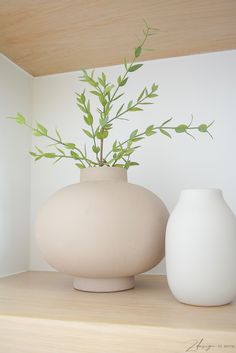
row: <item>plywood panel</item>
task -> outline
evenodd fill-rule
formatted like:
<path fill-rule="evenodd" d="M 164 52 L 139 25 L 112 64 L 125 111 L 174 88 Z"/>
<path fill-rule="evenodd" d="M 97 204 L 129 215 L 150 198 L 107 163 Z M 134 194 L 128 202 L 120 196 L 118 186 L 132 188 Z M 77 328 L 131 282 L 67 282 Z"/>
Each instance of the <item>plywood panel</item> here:
<path fill-rule="evenodd" d="M 63 353 L 74 352 L 93 353 L 98 352 L 111 353 L 171 353 L 191 351 L 189 347 L 193 346 L 192 351 L 208 351 L 215 353 L 236 353 L 236 302 L 220 307 L 205 308 L 185 305 L 175 301 L 168 288 L 165 276 L 146 275 L 137 277 L 136 289 L 117 293 L 89 293 L 77 291 L 72 288 L 72 278 L 55 272 L 29 272 L 5 278 L 0 280 L 0 353 Z"/>
<path fill-rule="evenodd" d="M 136 35 L 141 35 L 144 17 L 151 26 L 160 28 L 158 35 L 151 38 L 149 46 L 157 50 L 151 52 L 147 52 L 143 55 L 142 60 L 185 55 L 236 48 L 236 0 L 230 0 L 108 0 L 0 0 L 0 51 L 34 76 L 77 70 L 84 68 L 107 66 L 121 63 L 125 56 L 131 59 L 132 49 L 137 44 Z"/>

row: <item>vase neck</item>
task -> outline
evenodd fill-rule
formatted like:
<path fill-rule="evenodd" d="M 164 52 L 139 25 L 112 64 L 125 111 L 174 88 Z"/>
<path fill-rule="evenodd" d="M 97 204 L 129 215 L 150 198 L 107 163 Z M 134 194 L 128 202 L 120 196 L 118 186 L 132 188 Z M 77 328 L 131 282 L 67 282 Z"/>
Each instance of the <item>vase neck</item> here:
<path fill-rule="evenodd" d="M 81 169 L 80 177 L 80 181 L 82 182 L 97 181 L 126 181 L 127 183 L 127 170 L 123 168 L 115 167 L 93 167 L 89 168 Z"/>
<path fill-rule="evenodd" d="M 211 199 L 214 200 L 219 200 L 223 198 L 223 195 L 221 190 L 219 189 L 186 189 L 181 192 L 180 199 L 196 201 L 197 200 L 202 201 Z"/>

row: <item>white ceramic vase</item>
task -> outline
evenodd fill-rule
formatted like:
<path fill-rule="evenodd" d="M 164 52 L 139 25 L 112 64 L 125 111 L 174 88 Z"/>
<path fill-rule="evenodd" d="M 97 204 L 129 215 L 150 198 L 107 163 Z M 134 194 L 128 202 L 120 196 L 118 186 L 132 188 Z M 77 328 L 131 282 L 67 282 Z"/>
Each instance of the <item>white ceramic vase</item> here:
<path fill-rule="evenodd" d="M 81 170 L 81 182 L 63 188 L 50 197 L 40 210 L 36 222 L 36 236 L 42 253 L 49 264 L 59 271 L 74 276 L 74 287 L 81 290 L 99 292 L 106 292 L 130 289 L 134 287 L 134 276 L 150 269 L 159 263 L 164 255 L 164 242 L 166 225 L 168 217 L 168 211 L 160 199 L 153 193 L 144 188 L 127 182 L 127 170 L 120 168 L 98 167 L 100 168 L 89 168 Z"/>
<path fill-rule="evenodd" d="M 181 302 L 188 304 L 203 306 L 216 306 L 226 304 L 232 301 L 236 293 L 236 220 L 234 215 L 224 200 L 221 190 L 216 189 L 197 189 L 182 191 L 179 201 L 169 219 L 166 234 L 166 257 L 167 275 L 169 286 L 174 296 Z"/>

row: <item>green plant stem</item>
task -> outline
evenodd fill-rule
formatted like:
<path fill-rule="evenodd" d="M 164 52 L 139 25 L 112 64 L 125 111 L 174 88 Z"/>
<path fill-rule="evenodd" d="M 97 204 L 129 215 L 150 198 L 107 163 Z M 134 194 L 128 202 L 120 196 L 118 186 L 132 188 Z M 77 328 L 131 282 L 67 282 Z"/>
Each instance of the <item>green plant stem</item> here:
<path fill-rule="evenodd" d="M 92 135 L 95 148 L 96 146 L 97 148 L 96 139 L 96 138 L 93 125 L 94 124 L 90 125 Z M 88 111 L 87 107 L 85 102 L 81 103 L 86 111 L 88 113 L 86 114 L 90 114 L 92 113 Z M 99 160 L 98 153 L 96 153 L 96 158 L 99 164 Z"/>
<path fill-rule="evenodd" d="M 100 145 L 100 164 L 98 165 L 103 166 L 104 164 L 103 159 L 103 155 L 104 143 L 102 138 Z M 136 59 L 136 56 L 134 55 L 133 59 L 130 65 L 127 67 L 125 72 L 121 80 L 121 82 L 126 78 L 130 68 L 131 68 L 134 63 Z M 109 105 L 112 103 L 118 92 L 120 87 L 121 87 L 119 83 L 117 86 L 117 87 L 108 103 Z M 149 32 L 150 29 L 148 28 L 143 40 L 139 46 L 142 48 L 146 41 L 148 36 Z M 120 114 L 107 122 L 107 124 L 114 120 L 118 118 L 122 115 L 126 113 L 124 112 L 125 113 Z M 103 112 L 105 115 L 105 108 L 103 105 Z M 104 94 L 103 93 L 98 86 L 100 93 Z M 135 107 L 137 104 L 134 106 Z M 106 161 L 106 158 L 105 159 Z"/>
<path fill-rule="evenodd" d="M 121 82 L 127 77 L 129 70 L 132 66 L 136 60 L 136 57 L 135 54 L 130 65 L 127 67 L 125 72 L 121 79 Z M 113 94 L 109 102 L 109 104 L 112 103 L 118 92 L 120 87 L 121 87 L 120 84 L 118 84 L 116 89 Z M 148 27 L 147 33 L 146 31 L 145 36 L 143 40 L 139 46 L 142 48 L 144 45 L 146 41 L 148 36 L 149 29 Z M 127 112 L 129 110 L 126 110 L 126 111 L 111 119 L 107 122 L 109 123 L 116 119 Z M 137 105 L 136 103 L 135 107 Z M 133 105 L 132 109 L 134 107 Z"/>
<path fill-rule="evenodd" d="M 99 166 L 103 166 L 104 165 L 103 156 L 104 141 L 104 139 L 101 139 L 100 144 L 100 159 Z"/>
<path fill-rule="evenodd" d="M 102 166 L 104 165 L 103 155 L 104 147 L 104 139 L 101 139 L 100 144 L 100 161 L 99 165 Z M 103 104 L 103 112 L 105 118 L 105 107 Z"/>
<path fill-rule="evenodd" d="M 100 167 L 101 166 L 108 163 L 106 163 L 106 158 L 103 158 L 104 148 L 104 139 L 101 139 L 100 144 L 100 158 L 96 152 L 96 158 L 99 163 Z M 147 94 L 145 97 L 137 102 L 128 109 L 109 120 L 108 120 L 107 124 L 108 124 L 114 120 L 119 118 L 126 113 L 131 109 L 134 108 L 146 99 L 149 98 Z M 138 56 L 134 55 L 133 59 L 130 64 L 130 65 L 125 64 L 125 72 L 121 78 L 121 82 L 125 80 L 128 74 L 131 67 L 132 67 Z M 142 42 L 140 43 L 138 47 L 142 49 L 147 39 L 150 34 L 151 28 L 146 25 L 146 29 L 144 33 L 144 37 Z M 120 84 L 119 82 L 114 92 L 111 97 L 108 101 L 107 104 L 108 108 L 109 108 L 116 97 L 118 92 L 120 88 Z M 105 86 L 103 91 L 98 85 L 94 88 L 101 94 L 104 99 L 106 99 L 104 92 L 105 90 Z M 91 126 L 92 133 L 94 144 L 95 147 L 96 145 L 96 135 L 95 137 L 93 126 Z M 89 113 L 85 102 L 81 102 L 86 112 Z M 103 115 L 106 119 L 105 113 L 106 109 L 104 104 L 103 106 Z"/>
<path fill-rule="evenodd" d="M 97 147 L 96 140 L 96 138 L 94 130 L 93 125 L 91 125 L 91 130 L 93 138 L 94 146 Z M 99 164 L 99 156 L 97 151 L 96 153 L 96 158 Z"/>
<path fill-rule="evenodd" d="M 129 70 L 132 66 L 136 60 L 136 56 L 134 55 L 133 59 L 130 65 L 126 70 L 126 71 L 123 76 L 121 80 L 121 82 L 126 78 L 129 71 Z M 150 28 L 148 28 L 143 40 L 139 46 L 142 48 L 144 45 L 147 39 Z M 119 83 L 118 85 L 110 100 L 111 103 L 114 99 L 120 87 L 121 87 Z"/>

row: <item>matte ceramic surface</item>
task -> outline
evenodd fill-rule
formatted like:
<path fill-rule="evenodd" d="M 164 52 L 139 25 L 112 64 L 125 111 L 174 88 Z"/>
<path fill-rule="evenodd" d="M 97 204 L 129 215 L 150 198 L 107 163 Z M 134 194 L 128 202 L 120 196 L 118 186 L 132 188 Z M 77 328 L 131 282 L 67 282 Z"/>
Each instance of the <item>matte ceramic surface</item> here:
<path fill-rule="evenodd" d="M 236 220 L 234 215 L 225 202 L 221 191 L 216 189 L 197 189 L 195 190 L 186 190 L 182 191 L 179 201 L 171 215 L 168 222 L 166 236 L 166 262 L 168 283 L 172 292 L 177 299 L 182 302 L 188 304 L 204 306 L 214 306 L 226 304 L 232 301 L 236 294 Z"/>
<path fill-rule="evenodd" d="M 81 171 L 81 182 L 65 187 L 57 192 L 44 204 L 39 213 L 36 224 L 36 234 L 41 251 L 48 263 L 58 270 L 76 277 L 74 283 L 75 288 L 92 291 L 117 291 L 134 287 L 134 275 L 147 271 L 159 263 L 164 255 L 164 241 L 168 212 L 161 200 L 153 193 L 144 188 L 127 182 L 127 171 L 121 168 L 101 167 L 103 168 L 88 168 Z"/>

